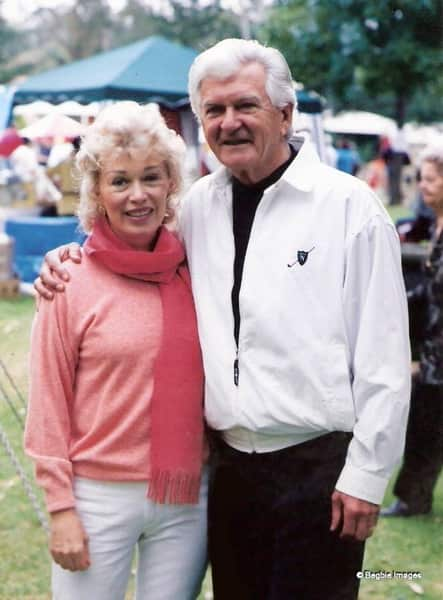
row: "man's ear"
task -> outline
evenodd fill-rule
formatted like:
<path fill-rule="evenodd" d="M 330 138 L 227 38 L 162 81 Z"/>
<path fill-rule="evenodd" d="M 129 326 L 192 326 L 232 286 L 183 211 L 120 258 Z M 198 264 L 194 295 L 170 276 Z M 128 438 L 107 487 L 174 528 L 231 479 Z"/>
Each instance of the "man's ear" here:
<path fill-rule="evenodd" d="M 282 134 L 284 138 L 292 125 L 292 123 L 294 104 L 288 103 L 287 105 L 281 108 L 282 120 L 281 126 Z"/>

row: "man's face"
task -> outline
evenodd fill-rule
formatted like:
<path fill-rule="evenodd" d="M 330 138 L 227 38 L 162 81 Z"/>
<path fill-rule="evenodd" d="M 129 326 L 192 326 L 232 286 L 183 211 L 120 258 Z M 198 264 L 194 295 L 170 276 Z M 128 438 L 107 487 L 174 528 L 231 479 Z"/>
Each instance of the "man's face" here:
<path fill-rule="evenodd" d="M 202 81 L 200 88 L 201 103 L 200 108 L 202 126 L 208 143 L 217 158 L 239 179 L 245 183 L 254 183 L 267 176 L 289 158 L 289 149 L 285 136 L 291 124 L 293 105 L 288 105 L 281 110 L 273 106 L 265 90 L 266 75 L 263 66 L 257 63 L 250 63 L 241 67 L 235 75 L 223 80 L 208 77 Z"/>

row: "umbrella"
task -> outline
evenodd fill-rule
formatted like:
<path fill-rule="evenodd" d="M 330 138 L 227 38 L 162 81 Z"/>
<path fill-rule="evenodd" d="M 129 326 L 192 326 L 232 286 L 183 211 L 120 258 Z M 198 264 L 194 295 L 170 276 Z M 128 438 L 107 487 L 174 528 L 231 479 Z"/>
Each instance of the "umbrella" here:
<path fill-rule="evenodd" d="M 30 103 L 26 104 L 18 105 L 14 107 L 14 115 L 18 115 L 22 116 L 26 119 L 33 119 L 44 116 L 48 114 L 54 109 L 54 105 L 48 102 L 40 100 Z"/>
<path fill-rule="evenodd" d="M 14 128 L 6 128 L 0 135 L 0 156 L 7 157 L 19 146 L 22 144 L 22 139 Z"/>
<path fill-rule="evenodd" d="M 91 103 L 87 105 L 83 105 L 73 100 L 69 100 L 55 106 L 54 110 L 59 113 L 67 116 L 76 117 L 96 117 L 100 109 L 100 106 L 98 102 Z"/>
<path fill-rule="evenodd" d="M 349 111 L 330 117 L 324 119 L 324 127 L 327 132 L 335 133 L 348 134 L 375 135 L 385 135 L 391 138 L 396 134 L 397 128 L 395 121 L 384 116 L 369 112 L 359 111 Z"/>
<path fill-rule="evenodd" d="M 53 112 L 20 131 L 20 135 L 32 139 L 53 139 L 57 138 L 72 139 L 82 134 L 84 130 L 84 126 L 77 121 L 59 113 Z"/>

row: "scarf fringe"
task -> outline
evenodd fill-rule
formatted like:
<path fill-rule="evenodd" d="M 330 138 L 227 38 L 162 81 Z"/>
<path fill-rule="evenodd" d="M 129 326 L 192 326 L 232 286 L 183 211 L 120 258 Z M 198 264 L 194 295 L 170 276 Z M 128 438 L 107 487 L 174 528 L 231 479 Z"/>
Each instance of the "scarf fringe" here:
<path fill-rule="evenodd" d="M 199 499 L 201 475 L 191 475 L 182 473 L 174 474 L 168 471 L 155 470 L 150 476 L 147 497 L 153 501 L 160 504 L 197 504 Z"/>

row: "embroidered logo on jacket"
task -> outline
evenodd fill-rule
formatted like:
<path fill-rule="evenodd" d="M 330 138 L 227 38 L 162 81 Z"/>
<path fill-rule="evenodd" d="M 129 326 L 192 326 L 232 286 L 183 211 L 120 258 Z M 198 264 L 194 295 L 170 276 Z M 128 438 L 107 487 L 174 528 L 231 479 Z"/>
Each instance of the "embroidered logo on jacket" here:
<path fill-rule="evenodd" d="M 300 266 L 303 266 L 307 261 L 310 252 L 311 252 L 315 249 L 315 245 L 314 247 L 307 251 L 303 250 L 298 250 L 297 253 L 297 260 L 291 263 L 286 264 L 290 268 L 294 266 L 296 264 L 300 264 Z"/>

